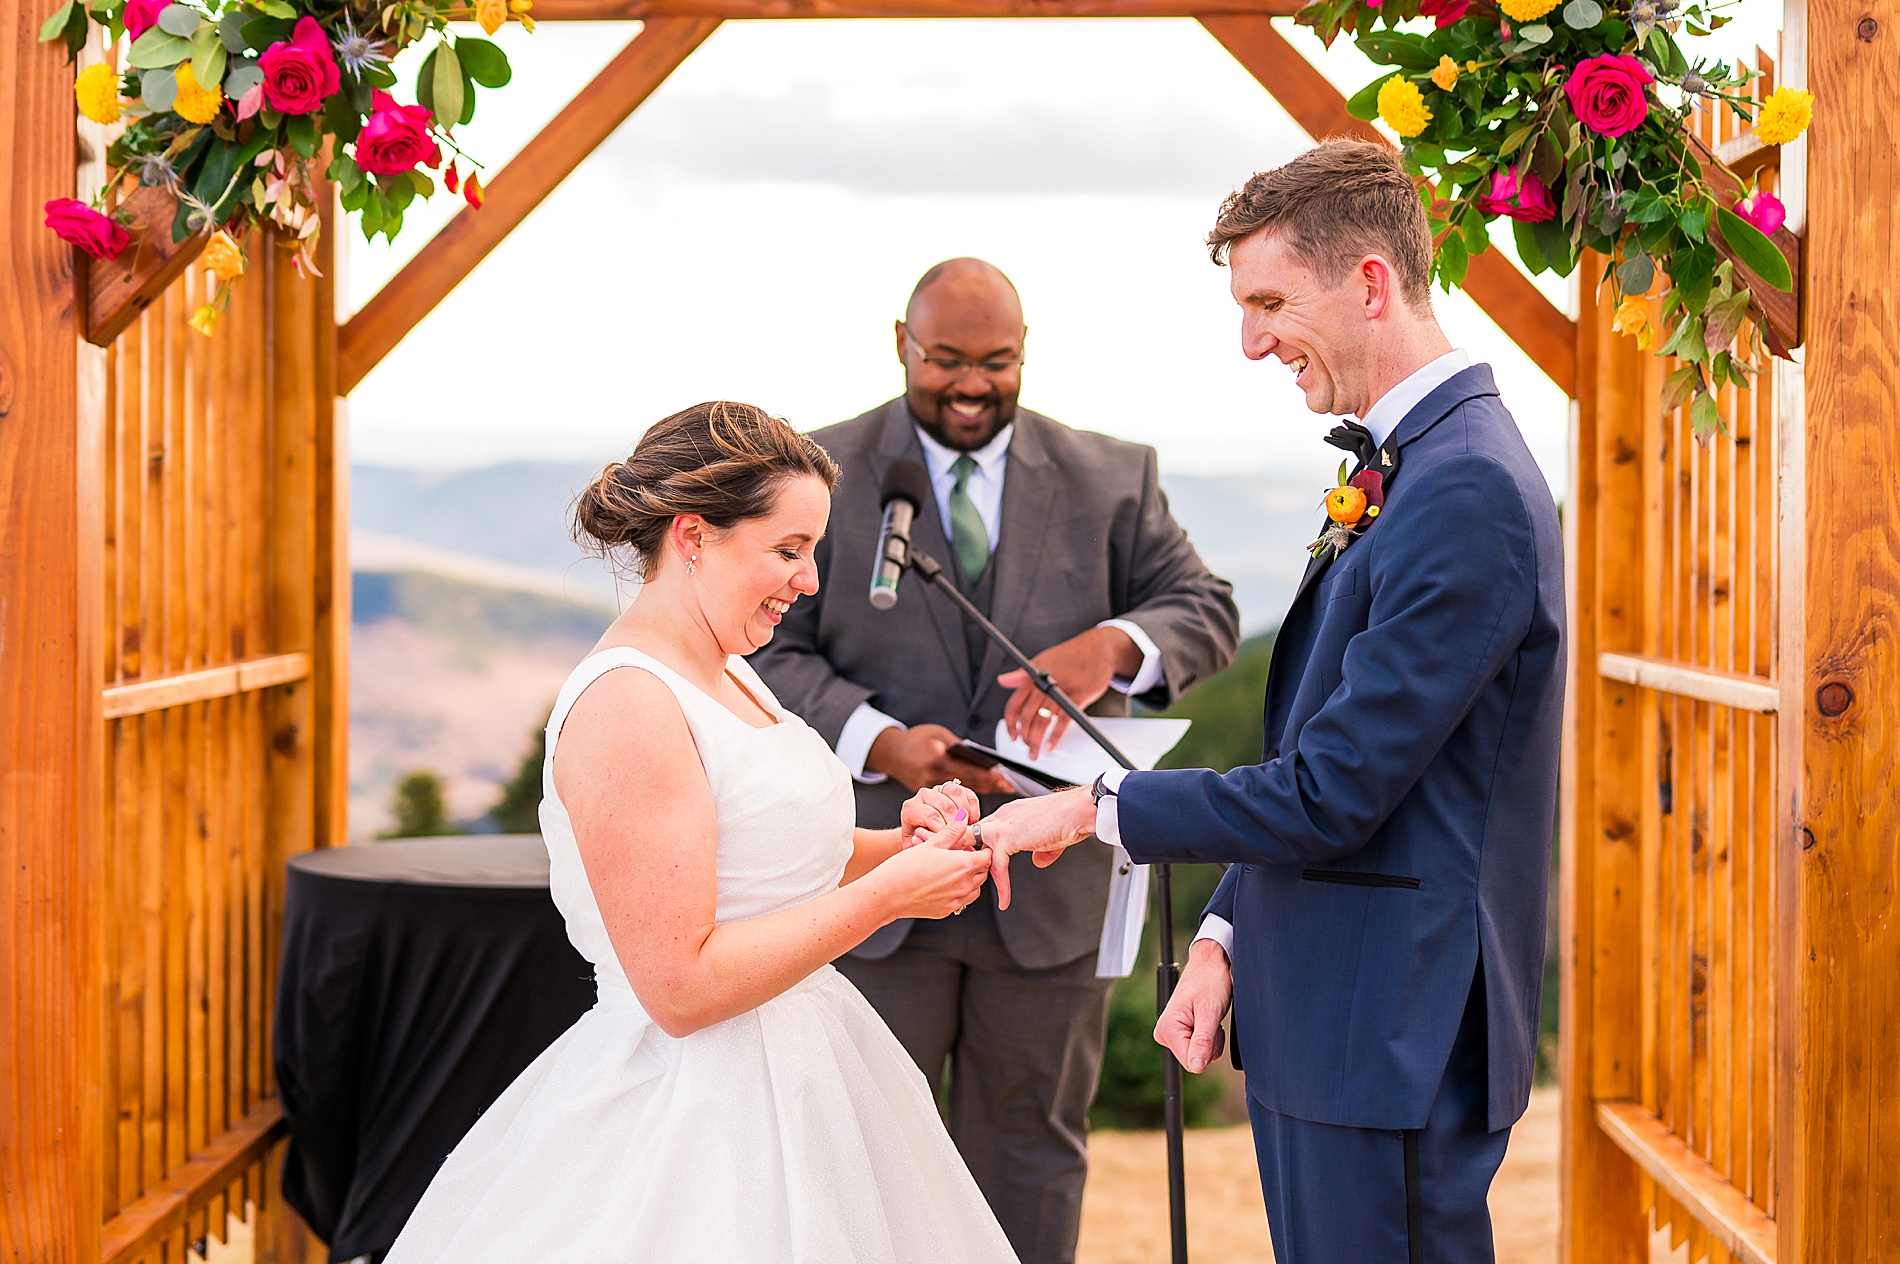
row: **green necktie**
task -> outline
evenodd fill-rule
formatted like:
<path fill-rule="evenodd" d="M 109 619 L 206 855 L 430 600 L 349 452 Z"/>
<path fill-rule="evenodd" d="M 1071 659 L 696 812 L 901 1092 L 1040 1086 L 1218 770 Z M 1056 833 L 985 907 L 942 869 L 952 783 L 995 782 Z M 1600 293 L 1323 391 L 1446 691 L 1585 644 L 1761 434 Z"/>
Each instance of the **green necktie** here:
<path fill-rule="evenodd" d="M 975 460 L 967 454 L 958 457 L 952 467 L 956 481 L 949 497 L 952 549 L 967 581 L 973 586 L 980 582 L 990 556 L 989 534 L 983 520 L 967 492 L 967 481 L 977 467 Z"/>

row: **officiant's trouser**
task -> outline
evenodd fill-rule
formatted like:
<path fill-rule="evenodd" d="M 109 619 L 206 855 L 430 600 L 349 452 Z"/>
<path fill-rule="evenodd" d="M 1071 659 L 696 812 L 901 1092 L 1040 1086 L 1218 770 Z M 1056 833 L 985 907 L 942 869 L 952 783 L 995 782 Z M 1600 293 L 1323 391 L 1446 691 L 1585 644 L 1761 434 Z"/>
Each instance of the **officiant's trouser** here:
<path fill-rule="evenodd" d="M 949 1133 L 1023 1264 L 1073 1264 L 1087 1167 L 1087 1119 L 1103 1057 L 1111 980 L 1095 978 L 1096 953 L 1048 969 L 1031 969 L 1014 962 L 997 931 L 993 890 L 986 885 L 983 895 L 959 916 L 915 922 L 901 947 L 884 959 L 841 958 L 835 965 L 864 993 L 920 1067 L 940 1101 L 947 1060 L 949 1065 Z"/>
<path fill-rule="evenodd" d="M 1487 1193 L 1505 1154 L 1510 1128 L 1487 1132 L 1488 1098 L 1484 993 L 1480 966 L 1434 1104 L 1423 1130 L 1394 1131 L 1341 1127 L 1297 1119 L 1267 1109 L 1250 1095 L 1249 1102 L 1276 1264 L 1494 1264 L 1494 1249 Z"/>

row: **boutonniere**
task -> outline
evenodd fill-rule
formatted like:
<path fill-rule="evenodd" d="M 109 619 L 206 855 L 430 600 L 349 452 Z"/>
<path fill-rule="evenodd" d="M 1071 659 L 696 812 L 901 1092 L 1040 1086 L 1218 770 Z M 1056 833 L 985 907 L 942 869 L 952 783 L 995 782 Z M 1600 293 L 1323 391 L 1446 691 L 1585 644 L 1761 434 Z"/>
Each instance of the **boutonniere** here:
<path fill-rule="evenodd" d="M 1318 538 L 1308 548 L 1316 558 L 1330 548 L 1336 558 L 1377 519 L 1383 508 L 1384 492 L 1384 476 L 1376 470 L 1364 470 L 1348 479 L 1346 462 L 1342 462 L 1338 473 L 1338 485 L 1327 492 L 1323 502 L 1329 521 Z"/>

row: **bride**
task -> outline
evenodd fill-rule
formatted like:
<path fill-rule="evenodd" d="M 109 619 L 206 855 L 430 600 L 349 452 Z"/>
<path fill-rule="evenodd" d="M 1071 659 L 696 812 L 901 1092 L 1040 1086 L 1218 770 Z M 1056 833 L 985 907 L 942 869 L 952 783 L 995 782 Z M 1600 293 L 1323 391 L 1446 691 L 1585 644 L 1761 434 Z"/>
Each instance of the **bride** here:
<path fill-rule="evenodd" d="M 566 681 L 548 723 L 541 823 L 551 862 L 551 888 L 574 946 L 595 965 L 598 1003 L 517 1078 L 448 1158 L 387 1257 L 387 1264 L 731 1262 L 1015 1261 L 1004 1235 L 950 1142 L 917 1068 L 862 996 L 828 963 L 892 919 L 957 914 L 977 896 L 989 866 L 968 839 L 977 799 L 956 783 L 922 791 L 905 806 L 900 830 L 856 830 L 849 776 L 823 740 L 777 701 L 741 656 L 765 644 L 790 603 L 818 589 L 812 553 L 826 526 L 837 469 L 815 443 L 752 406 L 715 401 L 656 423 L 625 462 L 607 468 L 577 501 L 576 533 L 608 554 L 630 554 L 645 580 L 639 595 Z"/>

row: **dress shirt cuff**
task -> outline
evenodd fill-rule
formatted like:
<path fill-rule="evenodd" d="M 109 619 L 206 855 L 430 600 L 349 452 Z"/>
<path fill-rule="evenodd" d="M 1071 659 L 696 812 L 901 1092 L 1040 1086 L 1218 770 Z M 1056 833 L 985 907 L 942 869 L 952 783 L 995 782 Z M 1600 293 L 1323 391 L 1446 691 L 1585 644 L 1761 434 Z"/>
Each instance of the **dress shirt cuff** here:
<path fill-rule="evenodd" d="M 1218 916 L 1209 914 L 1205 917 L 1195 937 L 1196 941 L 1203 939 L 1210 940 L 1218 944 L 1226 955 L 1230 963 L 1233 959 L 1233 927 L 1229 922 Z"/>
<path fill-rule="evenodd" d="M 1112 846 L 1119 845 L 1120 839 L 1117 808 L 1118 798 L 1115 794 L 1105 794 L 1096 807 L 1095 835 L 1101 841 Z M 1104 784 L 1109 791 L 1117 791 L 1129 770 L 1117 768 L 1103 774 Z"/>
<path fill-rule="evenodd" d="M 1124 693 L 1134 696 L 1144 694 L 1162 682 L 1164 673 L 1160 652 L 1150 636 L 1136 623 L 1125 619 L 1111 619 L 1096 625 L 1118 629 L 1128 636 L 1142 653 L 1141 665 L 1132 680 L 1119 677 L 1111 678 L 1111 686 Z"/>
<path fill-rule="evenodd" d="M 865 764 L 872 746 L 879 734 L 889 728 L 906 729 L 906 725 L 872 707 L 867 701 L 859 704 L 843 726 L 835 750 L 837 755 L 857 782 L 875 785 L 888 779 L 885 774 L 867 770 Z"/>

